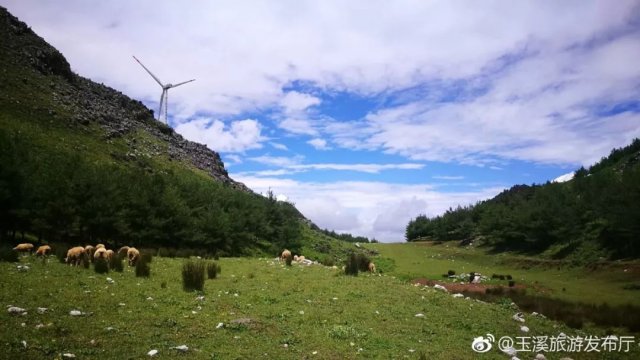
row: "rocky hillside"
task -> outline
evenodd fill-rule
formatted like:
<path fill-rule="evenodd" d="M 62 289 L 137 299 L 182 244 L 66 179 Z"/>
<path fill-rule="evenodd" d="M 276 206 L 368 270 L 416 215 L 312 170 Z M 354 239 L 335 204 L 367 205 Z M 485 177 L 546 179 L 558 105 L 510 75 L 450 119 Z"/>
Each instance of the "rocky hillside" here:
<path fill-rule="evenodd" d="M 302 248 L 302 232 L 314 226 L 290 203 L 277 201 L 271 193 L 266 197 L 254 193 L 244 185 L 230 178 L 219 155 L 202 145 L 185 140 L 171 128 L 155 120 L 152 112 L 139 101 L 130 98 L 115 90 L 74 74 L 64 56 L 5 9 L 0 7 L 0 244 L 29 240 L 40 243 L 50 242 L 76 244 L 103 242 L 114 248 L 125 244 L 143 247 L 190 248 L 223 255 L 275 254 L 285 247 L 294 250 Z"/>
<path fill-rule="evenodd" d="M 118 91 L 80 76 L 72 72 L 69 64 L 63 55 L 31 30 L 26 24 L 12 15 L 4 8 L 0 7 L 0 70 L 2 74 L 0 85 L 0 101 L 9 105 L 19 106 L 24 110 L 47 113 L 51 120 L 81 131 L 98 125 L 102 132 L 101 140 L 107 143 L 119 138 L 124 139 L 128 149 L 122 153 L 110 154 L 119 160 L 134 161 L 139 157 L 154 157 L 167 155 L 171 161 L 187 162 L 206 173 L 218 181 L 239 190 L 251 192 L 246 186 L 230 178 L 218 153 L 209 150 L 206 146 L 186 140 L 170 128 L 155 120 L 152 111 L 144 106 L 141 102 L 130 98 Z M 158 145 L 145 146 L 127 135 L 142 131 L 166 146 L 162 148 Z M 30 100 L 25 98 L 25 93 L 31 96 Z M 37 98 L 33 96 L 37 91 Z"/>

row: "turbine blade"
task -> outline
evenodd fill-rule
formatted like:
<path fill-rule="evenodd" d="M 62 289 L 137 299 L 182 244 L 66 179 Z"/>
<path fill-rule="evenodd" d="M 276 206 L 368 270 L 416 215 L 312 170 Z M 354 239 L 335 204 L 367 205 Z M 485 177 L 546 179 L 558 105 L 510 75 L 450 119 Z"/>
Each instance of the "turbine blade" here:
<path fill-rule="evenodd" d="M 190 82 L 195 81 L 195 79 L 191 79 L 191 80 L 186 81 L 176 84 L 175 84 L 170 87 L 176 87 Z"/>
<path fill-rule="evenodd" d="M 147 68 L 134 56 L 133 57 L 148 73 L 157 81 L 160 86 L 164 87 L 164 86 L 160 80 Z"/>

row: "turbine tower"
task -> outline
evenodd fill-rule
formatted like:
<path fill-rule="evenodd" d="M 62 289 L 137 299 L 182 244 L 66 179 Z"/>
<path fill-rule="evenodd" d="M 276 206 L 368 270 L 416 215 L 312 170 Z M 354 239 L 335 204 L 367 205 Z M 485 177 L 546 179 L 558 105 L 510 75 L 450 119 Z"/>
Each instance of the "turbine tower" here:
<path fill-rule="evenodd" d="M 170 83 L 164 84 L 146 67 L 134 56 L 133 57 L 149 74 L 162 88 L 162 92 L 159 105 L 158 118 L 157 120 L 163 122 L 168 125 L 168 119 L 167 115 L 168 107 L 168 89 L 176 87 L 196 80 L 193 79 L 176 84 L 172 84 Z M 162 110 L 164 105 L 164 111 Z M 164 121 L 162 120 L 164 115 Z"/>

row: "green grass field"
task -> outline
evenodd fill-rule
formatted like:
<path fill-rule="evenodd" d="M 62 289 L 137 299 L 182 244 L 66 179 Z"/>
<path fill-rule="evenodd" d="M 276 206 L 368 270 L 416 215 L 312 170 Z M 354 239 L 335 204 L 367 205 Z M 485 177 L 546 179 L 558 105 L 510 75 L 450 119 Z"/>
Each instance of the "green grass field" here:
<path fill-rule="evenodd" d="M 456 298 L 429 288 L 413 286 L 395 277 L 364 274 L 354 277 L 342 275 L 340 270 L 319 265 L 286 267 L 273 259 L 243 258 L 224 258 L 219 261 L 222 271 L 219 278 L 206 281 L 204 293 L 182 291 L 181 269 L 184 259 L 153 258 L 150 278 L 136 278 L 131 267 L 123 273 L 97 274 L 91 269 L 69 267 L 52 258 L 46 264 L 30 256 L 20 260 L 31 267 L 27 272 L 18 271 L 16 263 L 0 262 L 0 303 L 5 307 L 12 305 L 27 309 L 28 315 L 11 315 L 4 309 L 0 315 L 0 343 L 3 347 L 0 358 L 15 359 L 58 359 L 65 353 L 71 353 L 80 359 L 146 359 L 148 351 L 155 349 L 160 352 L 154 358 L 233 359 L 299 359 L 408 358 L 445 359 L 504 359 L 509 357 L 495 349 L 482 355 L 471 351 L 471 341 L 490 332 L 496 336 L 521 336 L 520 324 L 511 318 L 516 311 L 507 304 L 491 304 Z M 590 328 L 577 331 L 555 321 L 527 315 L 525 324 L 532 330 L 527 335 L 604 335 L 603 330 Z M 634 344 L 632 353 L 565 353 L 573 359 L 594 358 L 639 358 L 638 346 Z M 171 348 L 185 344 L 190 348 L 184 355 Z M 81 310 L 86 316 L 74 317 L 69 315 L 70 310 Z M 401 261 L 397 261 L 397 272 L 409 271 Z M 386 256 L 386 249 L 396 249 L 395 244 L 378 247 Z M 536 353 L 519 353 L 521 359 L 533 358 Z M 49 308 L 43 315 L 37 312 L 37 307 Z M 553 353 L 548 358 L 560 358 L 560 353 Z"/>
<path fill-rule="evenodd" d="M 631 304 L 640 306 L 640 294 L 638 290 L 624 290 L 625 285 L 638 284 L 640 272 L 640 262 L 612 262 L 598 269 L 591 270 L 580 267 L 571 267 L 560 261 L 546 261 L 507 253 L 489 254 L 484 249 L 473 247 L 460 247 L 454 242 L 437 245 L 425 243 L 387 244 L 371 244 L 365 246 L 379 251 L 381 257 L 393 259 L 394 265 L 388 273 L 405 280 L 420 278 L 449 281 L 440 276 L 453 269 L 458 274 L 474 271 L 490 277 L 494 274 L 511 274 L 516 282 L 534 288 L 543 295 L 568 301 L 598 304 L 606 302 L 611 305 Z M 505 282 L 497 280 L 487 282 L 491 284 L 505 284 Z"/>

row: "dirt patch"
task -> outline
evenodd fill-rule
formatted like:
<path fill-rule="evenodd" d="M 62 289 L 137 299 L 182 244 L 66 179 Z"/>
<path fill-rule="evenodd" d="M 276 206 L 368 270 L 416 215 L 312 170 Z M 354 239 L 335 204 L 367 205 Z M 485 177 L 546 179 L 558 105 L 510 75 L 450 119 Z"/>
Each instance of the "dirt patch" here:
<path fill-rule="evenodd" d="M 500 285 L 486 284 L 478 284 L 466 283 L 462 284 L 459 282 L 452 283 L 450 282 L 444 282 L 423 278 L 419 278 L 411 281 L 412 284 L 419 284 L 423 286 L 427 285 L 432 287 L 437 284 L 442 286 L 446 288 L 449 292 L 453 293 L 470 292 L 480 293 L 484 294 L 486 291 L 486 289 L 505 287 Z M 518 289 L 525 289 L 528 287 L 522 284 L 517 284 L 511 288 Z"/>

